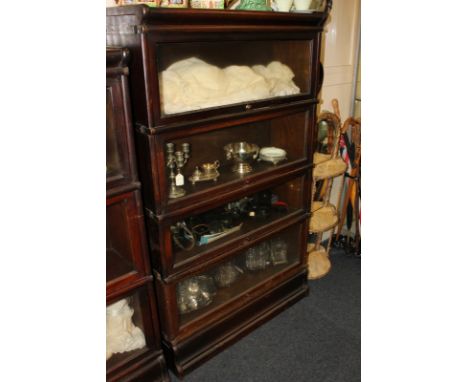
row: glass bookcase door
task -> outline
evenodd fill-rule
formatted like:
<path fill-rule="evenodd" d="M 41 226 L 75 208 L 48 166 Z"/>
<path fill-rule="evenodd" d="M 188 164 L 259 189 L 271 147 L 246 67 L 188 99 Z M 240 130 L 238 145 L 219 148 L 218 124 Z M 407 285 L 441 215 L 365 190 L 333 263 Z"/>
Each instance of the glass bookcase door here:
<path fill-rule="evenodd" d="M 286 221 L 293 216 L 299 216 L 304 210 L 304 192 L 305 176 L 300 176 L 274 187 L 255 193 L 200 214 L 188 216 L 172 223 L 169 229 L 174 264 L 176 268 L 196 260 L 201 255 L 210 251 L 220 252 L 225 245 L 240 245 L 247 237 L 264 233 L 264 231 L 273 229 L 275 225 Z"/>
<path fill-rule="evenodd" d="M 286 99 L 296 96 L 311 94 L 310 74 L 312 51 L 312 44 L 310 40 L 286 40 L 240 41 L 219 39 L 223 41 L 202 41 L 157 43 L 155 47 L 156 64 L 159 81 L 160 109 L 162 118 L 183 113 L 188 113 L 240 104 L 281 98 Z"/>
<path fill-rule="evenodd" d="M 120 77 L 107 79 L 106 96 L 106 179 L 107 189 L 120 185 L 131 180 L 130 156 L 131 149 L 131 145 L 129 141 L 129 133 L 127 123 L 124 104 L 126 101 L 123 96 L 122 89 L 122 82 Z"/>
<path fill-rule="evenodd" d="M 106 306 L 106 366 L 108 372 L 128 362 L 138 356 L 144 353 L 153 347 L 154 337 L 153 330 L 151 324 L 151 315 L 149 309 L 149 298 L 147 290 L 143 287 L 111 303 Z"/>
<path fill-rule="evenodd" d="M 140 246 L 140 237 L 132 237 L 132 232 L 139 233 L 139 221 L 137 207 L 137 196 L 136 192 L 131 192 L 109 200 L 106 209 L 106 280 L 108 283 L 130 274 L 134 274 L 138 272 L 143 272 L 143 263 Z"/>
<path fill-rule="evenodd" d="M 120 156 L 117 137 L 118 135 L 116 129 L 116 123 L 113 111 L 112 98 L 111 91 L 109 87 L 106 91 L 106 173 L 107 177 L 114 177 L 122 173 L 122 162 Z"/>
<path fill-rule="evenodd" d="M 208 128 L 200 132 L 186 136 L 172 138 L 170 134 L 163 137 L 165 152 L 166 201 L 170 203 L 179 201 L 210 189 L 219 189 L 229 184 L 232 188 L 236 182 L 242 182 L 251 177 L 260 174 L 267 174 L 282 169 L 295 163 L 305 163 L 307 159 L 307 136 L 309 116 L 309 111 L 302 111 L 275 118 L 253 123 L 234 126 L 213 130 Z M 177 184 L 177 177 L 179 173 L 183 175 L 183 186 Z"/>
<path fill-rule="evenodd" d="M 300 260 L 302 225 L 296 224 L 274 235 L 267 239 L 255 244 L 221 264 L 213 267 L 194 276 L 188 277 L 177 283 L 176 288 L 177 304 L 181 326 L 212 312 L 224 305 L 231 302 L 246 292 L 255 288 L 267 280 L 283 272 L 288 268 L 298 264 Z"/>

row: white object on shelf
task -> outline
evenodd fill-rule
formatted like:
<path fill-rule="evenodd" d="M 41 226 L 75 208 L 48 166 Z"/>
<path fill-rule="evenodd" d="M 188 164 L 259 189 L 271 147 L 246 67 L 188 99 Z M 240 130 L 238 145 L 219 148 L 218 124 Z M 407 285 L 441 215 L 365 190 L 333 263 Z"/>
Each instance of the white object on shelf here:
<path fill-rule="evenodd" d="M 311 5 L 312 0 L 294 0 L 294 6 L 296 11 L 302 11 L 309 10 Z"/>
<path fill-rule="evenodd" d="M 293 2 L 293 0 L 274 0 L 274 4 L 276 5 L 275 10 L 282 12 L 289 12 L 292 6 Z"/>
<path fill-rule="evenodd" d="M 281 161 L 287 159 L 286 156 L 286 151 L 280 148 L 272 147 L 265 147 L 260 150 L 260 152 L 259 159 L 264 161 L 271 162 L 275 165 Z"/>
<path fill-rule="evenodd" d="M 144 333 L 141 329 L 134 325 L 132 318 L 134 311 L 128 304 L 127 299 L 122 299 L 113 304 L 109 305 L 106 309 L 106 360 L 110 358 L 114 353 L 121 353 L 142 348 L 146 345 Z"/>
<path fill-rule="evenodd" d="M 270 62 L 267 66 L 257 65 L 251 67 L 245 66 L 232 65 L 222 69 L 216 66 L 207 63 L 195 57 L 191 57 L 174 63 L 160 74 L 162 102 L 162 108 L 165 114 L 170 114 L 200 109 L 274 97 L 291 95 L 299 93 L 300 89 L 293 83 L 294 74 L 288 66 L 276 61 Z"/>

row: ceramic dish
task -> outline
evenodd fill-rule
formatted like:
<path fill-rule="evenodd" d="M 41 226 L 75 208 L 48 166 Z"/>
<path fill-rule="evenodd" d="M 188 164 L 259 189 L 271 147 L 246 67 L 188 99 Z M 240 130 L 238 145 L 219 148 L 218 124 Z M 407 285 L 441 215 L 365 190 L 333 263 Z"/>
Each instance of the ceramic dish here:
<path fill-rule="evenodd" d="M 260 150 L 260 153 L 259 158 L 264 161 L 271 162 L 275 165 L 281 161 L 285 160 L 286 158 L 286 151 L 282 149 L 274 147 L 265 147 Z"/>

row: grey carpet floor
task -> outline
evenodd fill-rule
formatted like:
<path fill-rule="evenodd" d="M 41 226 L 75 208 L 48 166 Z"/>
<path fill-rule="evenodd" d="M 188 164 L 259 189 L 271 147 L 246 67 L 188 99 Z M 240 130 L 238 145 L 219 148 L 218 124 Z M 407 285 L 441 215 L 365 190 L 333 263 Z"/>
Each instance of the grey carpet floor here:
<path fill-rule="evenodd" d="M 360 274 L 360 259 L 346 256 L 340 250 L 333 250 L 330 256 L 332 263 L 332 269 L 328 275 L 321 279 L 309 282 L 310 295 L 277 316 L 185 377 L 186 382 L 318 382 L 353 382 L 360 381 Z M 178 379 L 171 375 L 173 382 Z"/>

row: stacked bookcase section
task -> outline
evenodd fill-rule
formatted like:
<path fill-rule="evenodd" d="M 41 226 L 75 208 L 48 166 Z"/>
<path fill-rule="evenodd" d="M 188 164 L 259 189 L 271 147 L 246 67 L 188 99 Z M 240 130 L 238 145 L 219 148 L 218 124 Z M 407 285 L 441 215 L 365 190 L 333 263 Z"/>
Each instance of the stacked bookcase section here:
<path fill-rule="evenodd" d="M 137 154 L 150 246 L 150 253 L 159 305 L 162 340 L 168 365 L 178 376 L 182 376 L 308 294 L 307 273 L 307 240 L 310 215 L 312 174 L 317 98 L 323 77 L 320 61 L 321 33 L 332 4 L 329 0 L 324 11 L 305 14 L 269 12 L 157 9 L 141 5 L 107 9 L 107 44 L 127 47 L 131 52 L 130 70 Z"/>

